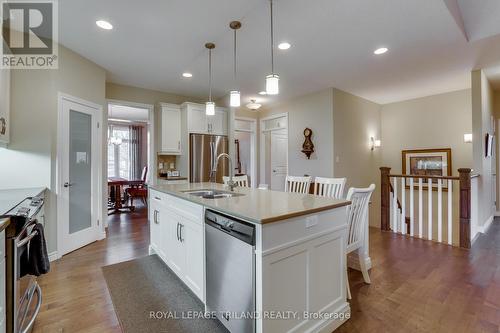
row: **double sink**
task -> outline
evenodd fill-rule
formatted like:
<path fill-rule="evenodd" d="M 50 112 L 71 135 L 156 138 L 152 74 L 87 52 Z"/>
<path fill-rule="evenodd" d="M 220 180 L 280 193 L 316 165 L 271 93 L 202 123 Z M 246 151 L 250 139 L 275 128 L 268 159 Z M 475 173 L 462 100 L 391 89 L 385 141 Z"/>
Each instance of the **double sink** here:
<path fill-rule="evenodd" d="M 195 190 L 183 191 L 183 193 L 199 197 L 206 199 L 218 199 L 235 197 L 244 196 L 244 194 L 226 191 L 221 190 L 207 189 L 198 189 L 200 190 Z"/>

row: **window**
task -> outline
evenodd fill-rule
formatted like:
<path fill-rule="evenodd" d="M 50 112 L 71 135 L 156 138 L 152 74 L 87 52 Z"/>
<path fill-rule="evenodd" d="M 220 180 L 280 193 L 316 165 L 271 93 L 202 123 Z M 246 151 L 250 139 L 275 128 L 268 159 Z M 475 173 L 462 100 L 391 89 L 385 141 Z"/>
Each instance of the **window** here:
<path fill-rule="evenodd" d="M 131 161 L 130 160 L 130 154 L 129 127 L 125 126 L 110 125 L 108 128 L 108 176 L 111 177 L 129 178 L 130 174 Z"/>

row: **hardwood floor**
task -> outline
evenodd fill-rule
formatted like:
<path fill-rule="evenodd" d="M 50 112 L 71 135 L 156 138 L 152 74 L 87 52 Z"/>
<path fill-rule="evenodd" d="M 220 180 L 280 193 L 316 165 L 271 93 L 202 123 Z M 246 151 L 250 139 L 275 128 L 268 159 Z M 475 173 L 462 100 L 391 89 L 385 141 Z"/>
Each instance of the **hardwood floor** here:
<path fill-rule="evenodd" d="M 51 271 L 38 279 L 43 293 L 43 304 L 39 315 L 35 323 L 34 332 L 121 332 L 106 285 L 100 267 L 148 255 L 149 227 L 147 221 L 147 209 L 143 207 L 130 214 L 112 215 L 109 220 L 109 225 L 106 240 L 98 241 L 65 256 L 61 259 L 51 263 Z"/>
<path fill-rule="evenodd" d="M 373 268 L 370 272 L 372 285 L 364 285 L 361 272 L 349 271 L 352 296 L 352 318 L 339 328 L 338 332 L 500 332 L 500 221 L 495 221 L 487 235 L 479 238 L 470 252 L 465 250 L 416 239 L 410 239 L 390 233 L 383 233 L 376 229 L 370 229 L 370 248 Z M 109 223 L 108 238 L 76 251 L 53 263 L 51 272 L 39 279 L 44 297 L 42 309 L 35 325 L 34 332 L 121 332 L 101 270 L 102 266 L 147 255 L 149 239 L 146 211 L 143 207 L 132 214 L 113 215 Z"/>
<path fill-rule="evenodd" d="M 470 251 L 417 239 L 412 239 L 391 233 L 370 230 L 370 253 L 374 268 L 370 271 L 371 285 L 364 284 L 361 273 L 356 271 L 349 272 L 352 296 L 351 309 L 352 319 L 348 321 L 340 328 L 340 332 L 500 332 L 500 221 L 494 221 L 487 235 L 481 235 Z"/>

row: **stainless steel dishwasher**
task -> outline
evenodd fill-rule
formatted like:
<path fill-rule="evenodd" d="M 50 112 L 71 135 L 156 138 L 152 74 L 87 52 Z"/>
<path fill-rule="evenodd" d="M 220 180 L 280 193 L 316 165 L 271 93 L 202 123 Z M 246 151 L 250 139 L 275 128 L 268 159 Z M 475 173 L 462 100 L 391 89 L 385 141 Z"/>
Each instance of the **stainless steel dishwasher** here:
<path fill-rule="evenodd" d="M 207 309 L 216 313 L 217 317 L 231 333 L 255 333 L 255 320 L 254 316 L 255 310 L 255 226 L 223 215 L 207 209 L 205 216 L 206 228 L 205 227 L 206 243 L 206 297 Z"/>

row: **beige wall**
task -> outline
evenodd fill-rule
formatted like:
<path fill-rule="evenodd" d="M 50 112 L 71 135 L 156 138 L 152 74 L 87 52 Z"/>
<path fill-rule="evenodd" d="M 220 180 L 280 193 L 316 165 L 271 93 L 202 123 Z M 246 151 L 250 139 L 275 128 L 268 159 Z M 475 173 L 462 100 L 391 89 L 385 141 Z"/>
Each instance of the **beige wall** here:
<path fill-rule="evenodd" d="M 155 167 L 152 168 L 152 172 L 156 173 L 157 168 L 157 153 L 160 149 L 161 135 L 161 115 L 158 103 L 164 102 L 165 103 L 180 104 L 187 102 L 203 103 L 203 101 L 197 98 L 173 94 L 165 92 L 146 89 L 107 82 L 106 85 L 106 99 L 153 105 L 155 110 L 154 115 L 155 129 L 155 142 L 156 152 L 154 153 Z M 182 158 L 177 158 L 177 168 L 181 169 L 182 174 L 187 176 L 187 160 Z"/>
<path fill-rule="evenodd" d="M 382 164 L 392 168 L 391 172 L 395 174 L 402 174 L 402 162 L 401 151 L 408 149 L 452 148 L 452 167 L 453 175 L 458 175 L 458 168 L 472 168 L 472 144 L 463 143 L 463 134 L 472 133 L 472 122 L 471 89 L 463 90 L 394 103 L 383 105 L 381 110 L 382 138 Z M 453 191 L 453 210 L 455 225 L 454 230 L 458 230 L 458 219 L 459 195 L 458 191 Z M 447 213 L 447 191 L 443 195 L 443 211 Z M 427 199 L 423 203 L 424 221 L 427 217 Z M 433 222 L 438 220 L 437 210 L 433 209 Z M 453 243 L 458 245 L 458 233 L 454 233 Z M 406 191 L 406 207 L 409 207 L 409 191 Z M 433 207 L 437 207 L 437 193 L 433 197 Z M 433 223 L 434 230 L 433 235 L 437 235 L 437 223 Z M 443 227 L 443 234 L 447 235 L 447 227 L 446 222 Z M 423 225 L 423 233 L 427 234 L 427 224 Z M 418 220 L 418 209 L 415 209 L 415 219 Z M 414 205 L 418 204 L 416 195 Z"/>
<path fill-rule="evenodd" d="M 391 173 L 402 173 L 401 151 L 407 149 L 452 148 L 452 163 L 453 175 L 458 175 L 457 168 L 472 168 L 472 145 L 463 142 L 463 134 L 472 133 L 471 89 L 458 91 L 383 105 L 381 110 L 382 140 L 382 161 L 384 165 L 392 168 Z"/>
<path fill-rule="evenodd" d="M 11 72 L 11 143 L 7 149 L 0 148 L 1 160 L 6 160 L 10 163 L 0 163 L 0 188 L 6 188 L 44 186 L 50 189 L 46 210 L 47 225 L 46 235 L 49 252 L 56 251 L 57 240 L 56 201 L 55 189 L 56 181 L 57 125 L 58 101 L 58 91 L 67 94 L 101 105 L 105 104 L 105 71 L 93 63 L 64 47 L 59 46 L 59 70 L 15 70 Z"/>
<path fill-rule="evenodd" d="M 482 70 L 477 70 L 472 72 L 472 111 L 473 145 L 473 163 L 474 173 L 479 173 L 478 184 L 478 227 L 481 229 L 493 216 L 496 210 L 495 203 L 496 183 L 493 175 L 495 172 L 495 157 L 485 157 L 485 149 L 484 138 L 487 133 L 494 135 L 492 118 L 494 114 L 493 103 L 493 91 L 491 86 Z"/>
<path fill-rule="evenodd" d="M 494 113 L 496 118 L 499 119 L 500 119 L 500 90 L 496 90 L 498 91 L 494 91 Z"/>
<path fill-rule="evenodd" d="M 261 119 L 274 114 L 283 113 L 287 112 L 289 125 L 288 129 L 289 145 L 288 160 L 289 175 L 302 176 L 306 174 L 313 176 L 333 177 L 333 132 L 332 128 L 333 120 L 333 88 L 324 90 L 297 98 L 266 108 L 258 112 Z M 303 131 L 307 127 L 311 128 L 313 132 L 312 140 L 315 147 L 315 151 L 311 156 L 310 160 L 301 152 L 304 139 Z"/>
<path fill-rule="evenodd" d="M 129 86 L 108 82 L 106 84 L 106 98 L 110 99 L 133 102 L 137 103 L 150 104 L 154 105 L 161 102 L 177 104 L 181 104 L 184 102 L 204 102 L 197 98 L 179 95 L 158 91 Z"/>
<path fill-rule="evenodd" d="M 347 177 L 347 189 L 350 187 L 367 187 L 374 182 L 376 189 L 372 196 L 370 208 L 370 225 L 380 227 L 380 182 L 379 170 L 381 153 L 379 149 L 372 151 L 370 145 L 370 137 L 380 138 L 381 127 L 380 120 L 380 110 L 381 106 L 377 104 L 340 90 L 334 88 L 333 95 L 333 116 L 334 150 L 335 161 L 334 168 L 334 177 Z"/>
<path fill-rule="evenodd" d="M 377 189 L 373 196 L 370 211 L 370 224 L 379 226 L 380 214 L 379 193 L 379 180 L 378 169 L 380 162 L 380 150 L 370 151 L 369 140 L 370 136 L 380 137 L 380 105 L 371 102 L 334 88 L 325 90 L 297 98 L 270 107 L 258 113 L 260 119 L 273 114 L 288 112 L 289 118 L 289 174 L 294 175 L 308 174 L 313 176 L 334 177 L 348 177 L 347 187 L 367 187 L 372 183 L 377 184 Z M 315 146 L 315 152 L 309 161 L 300 151 L 304 140 L 303 131 L 306 127 L 312 128 L 314 134 L 312 140 Z"/>

